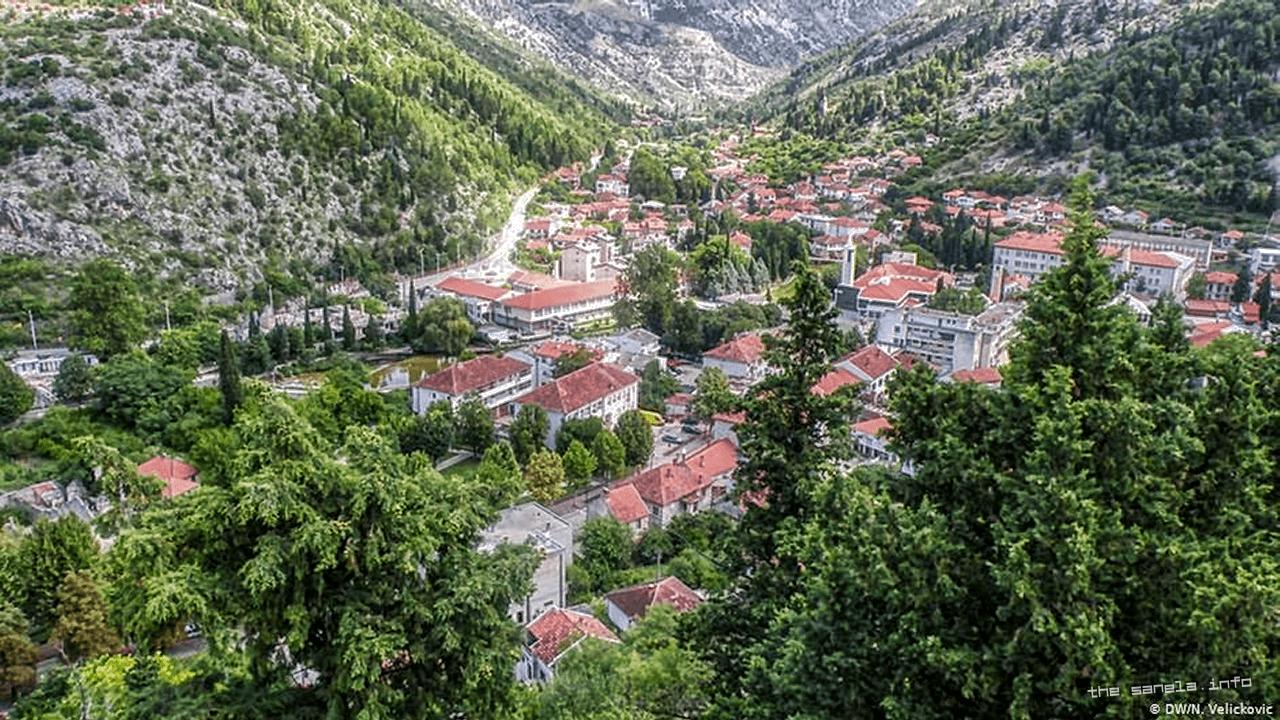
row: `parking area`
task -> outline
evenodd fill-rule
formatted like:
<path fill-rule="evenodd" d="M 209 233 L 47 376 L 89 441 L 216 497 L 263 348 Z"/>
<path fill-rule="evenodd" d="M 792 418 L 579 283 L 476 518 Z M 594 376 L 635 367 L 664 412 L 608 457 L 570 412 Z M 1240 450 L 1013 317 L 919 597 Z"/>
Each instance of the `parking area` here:
<path fill-rule="evenodd" d="M 695 424 L 683 424 L 679 422 L 667 422 L 654 428 L 654 448 L 652 457 L 651 466 L 661 465 L 679 458 L 682 452 L 686 454 L 699 448 L 707 442 L 709 437 L 704 426 Z"/>

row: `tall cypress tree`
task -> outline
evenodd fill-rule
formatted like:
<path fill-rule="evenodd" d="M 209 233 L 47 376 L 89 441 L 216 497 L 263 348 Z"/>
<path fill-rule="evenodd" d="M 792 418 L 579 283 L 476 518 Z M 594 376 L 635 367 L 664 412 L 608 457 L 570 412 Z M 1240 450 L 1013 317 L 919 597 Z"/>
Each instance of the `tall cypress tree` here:
<path fill-rule="evenodd" d="M 219 382 L 219 387 L 222 398 L 223 412 L 223 421 L 229 425 L 233 421 L 235 410 L 243 403 L 243 389 L 241 383 L 240 369 L 233 344 L 225 328 L 220 334 L 220 349 L 218 362 Z"/>
<path fill-rule="evenodd" d="M 303 340 L 303 347 L 305 351 L 309 351 L 313 349 L 315 342 L 315 335 L 310 313 L 310 309 L 308 306 L 304 311 Z"/>
<path fill-rule="evenodd" d="M 1259 288 L 1254 297 L 1254 301 L 1259 305 L 1259 318 L 1261 326 L 1264 330 L 1269 328 L 1269 324 L 1273 301 L 1272 290 L 1271 277 L 1269 273 L 1263 280 Z"/>
<path fill-rule="evenodd" d="M 352 351 L 356 349 L 356 331 L 355 326 L 350 317 L 349 307 L 344 305 L 342 320 L 342 348 L 347 351 Z"/>

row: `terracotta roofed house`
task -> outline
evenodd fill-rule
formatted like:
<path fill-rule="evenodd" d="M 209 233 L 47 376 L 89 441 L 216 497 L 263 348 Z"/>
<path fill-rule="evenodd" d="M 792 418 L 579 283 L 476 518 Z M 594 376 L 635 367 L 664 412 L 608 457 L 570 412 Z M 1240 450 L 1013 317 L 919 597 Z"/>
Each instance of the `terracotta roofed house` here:
<path fill-rule="evenodd" d="M 138 466 L 136 472 L 141 476 L 158 478 L 166 484 L 160 493 L 166 498 L 174 498 L 196 489 L 199 485 L 197 481 L 198 470 L 192 465 L 168 456 L 154 456 Z"/>
<path fill-rule="evenodd" d="M 607 316 L 617 298 L 617 280 L 611 279 L 585 283 L 572 283 L 504 298 L 496 303 L 493 309 L 494 323 L 522 332 L 533 332 L 572 327 Z"/>
<path fill-rule="evenodd" d="M 515 399 L 515 412 L 525 405 L 536 405 L 546 410 L 549 420 L 548 434 L 545 440 L 547 447 L 554 447 L 555 434 L 566 420 L 599 417 L 606 427 L 612 427 L 622 414 L 637 407 L 639 379 L 636 375 L 610 363 L 596 362 L 556 379 Z"/>
<path fill-rule="evenodd" d="M 622 486 L 605 490 L 605 504 L 611 517 L 620 523 L 631 528 L 633 533 L 646 531 L 649 527 L 650 511 L 633 484 L 627 484 Z"/>
<path fill-rule="evenodd" d="M 898 361 L 876 345 L 868 345 L 847 355 L 836 362 L 836 369 L 843 369 L 865 385 L 874 396 L 883 394 L 889 378 L 898 366 Z"/>
<path fill-rule="evenodd" d="M 634 487 L 650 511 L 654 524 L 665 525 L 679 515 L 696 513 L 709 509 L 728 494 L 732 485 L 732 474 L 738 465 L 738 448 L 732 439 L 722 438 L 713 441 L 684 459 L 648 469 L 616 484 L 615 489 L 630 485 Z"/>
<path fill-rule="evenodd" d="M 563 656 L 589 638 L 605 642 L 619 643 L 617 636 L 603 623 L 592 615 L 575 610 L 557 608 L 541 615 L 526 626 L 526 642 L 516 671 L 518 680 L 526 683 L 547 682 L 554 678 L 556 665 Z"/>
<path fill-rule="evenodd" d="M 531 389 L 533 385 L 533 369 L 529 364 L 508 356 L 484 355 L 449 367 L 420 380 L 412 389 L 412 408 L 415 413 L 424 414 L 431 405 L 440 401 L 449 401 L 455 408 L 467 394 L 476 394 L 489 409 L 497 408 Z"/>
<path fill-rule="evenodd" d="M 702 364 L 704 368 L 716 367 L 723 371 L 728 377 L 753 381 L 761 379 L 767 372 L 767 365 L 764 358 L 766 348 L 762 336 L 758 333 L 746 333 L 724 343 L 703 353 Z"/>
<path fill-rule="evenodd" d="M 668 576 L 651 582 L 616 590 L 605 595 L 605 607 L 609 618 L 621 631 L 626 632 L 655 605 L 667 605 L 681 613 L 696 609 L 704 600 L 676 576 Z"/>

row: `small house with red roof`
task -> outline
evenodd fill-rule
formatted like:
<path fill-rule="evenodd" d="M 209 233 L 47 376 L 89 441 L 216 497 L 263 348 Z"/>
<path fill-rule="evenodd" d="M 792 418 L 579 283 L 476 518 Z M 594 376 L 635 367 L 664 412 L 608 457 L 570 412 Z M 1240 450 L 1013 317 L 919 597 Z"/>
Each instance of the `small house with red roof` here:
<path fill-rule="evenodd" d="M 703 353 L 702 364 L 704 370 L 713 367 L 718 368 L 731 378 L 754 382 L 763 378 L 767 372 L 768 368 L 765 358 L 765 344 L 760 333 L 745 333 Z"/>
<path fill-rule="evenodd" d="M 875 345 L 868 345 L 847 355 L 835 363 L 836 370 L 844 370 L 862 384 L 867 391 L 876 396 L 883 396 L 889 380 L 898 366 L 897 360 Z"/>
<path fill-rule="evenodd" d="M 167 456 L 159 455 L 153 457 L 142 463 L 137 468 L 137 474 L 144 477 L 153 477 L 163 481 L 164 486 L 161 490 L 162 497 L 169 499 L 183 495 L 198 487 L 198 470 L 193 466 L 180 460 Z"/>
<path fill-rule="evenodd" d="M 650 525 L 651 514 L 648 507 L 633 484 L 629 483 L 615 488 L 605 488 L 604 493 L 604 504 L 610 517 L 629 528 L 634 536 L 646 532 Z"/>
<path fill-rule="evenodd" d="M 703 601 L 702 597 L 677 577 L 669 576 L 649 582 L 613 591 L 605 595 L 604 599 L 606 612 L 610 620 L 624 633 L 628 630 L 647 613 L 651 607 L 662 605 L 671 607 L 678 613 L 688 612 L 698 607 Z"/>
<path fill-rule="evenodd" d="M 419 415 L 425 414 L 432 404 L 442 401 L 449 401 L 455 409 L 463 398 L 469 395 L 476 395 L 491 410 L 510 402 L 533 388 L 533 367 L 529 364 L 510 356 L 483 355 L 451 366 L 422 379 L 412 389 L 412 410 Z"/>
<path fill-rule="evenodd" d="M 571 609 L 556 608 L 540 616 L 525 626 L 525 640 L 521 659 L 516 668 L 517 680 L 526 683 L 543 683 L 551 681 L 554 677 L 557 664 L 563 657 L 584 642 L 597 641 L 616 644 L 620 642 L 616 635 L 601 621 L 589 613 Z"/>
<path fill-rule="evenodd" d="M 855 423 L 852 429 L 852 437 L 857 451 L 863 456 L 869 459 L 882 462 L 896 462 L 896 457 L 889 449 L 886 435 L 892 428 L 892 423 L 885 417 L 873 417 Z"/>
<path fill-rule="evenodd" d="M 523 406 L 536 405 L 546 411 L 549 421 L 548 434 L 544 441 L 548 447 L 554 447 L 556 434 L 565 421 L 575 419 L 600 418 L 606 427 L 612 427 L 623 413 L 637 408 L 639 380 L 637 376 L 613 364 L 601 362 L 595 362 L 571 373 L 555 379 L 515 399 L 512 412 L 516 415 Z"/>
<path fill-rule="evenodd" d="M 1204 274 L 1205 284 L 1205 290 L 1204 299 L 1209 300 L 1226 301 L 1230 299 L 1232 290 L 1238 278 L 1236 273 L 1221 271 L 1211 271 Z"/>
<path fill-rule="evenodd" d="M 691 454 L 676 461 L 646 469 L 615 484 L 615 491 L 628 486 L 633 487 L 648 509 L 652 524 L 662 526 L 681 515 L 698 513 L 709 509 L 726 497 L 732 489 L 732 475 L 738 464 L 738 448 L 730 438 L 716 439 Z"/>

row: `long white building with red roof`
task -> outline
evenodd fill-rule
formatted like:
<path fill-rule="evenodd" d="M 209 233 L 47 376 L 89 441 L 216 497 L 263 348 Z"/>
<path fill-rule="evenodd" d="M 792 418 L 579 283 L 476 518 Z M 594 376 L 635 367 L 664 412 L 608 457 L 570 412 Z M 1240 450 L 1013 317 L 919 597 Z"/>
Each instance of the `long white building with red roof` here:
<path fill-rule="evenodd" d="M 1112 276 L 1128 276 L 1124 289 L 1140 295 L 1156 296 L 1166 294 L 1179 299 L 1184 298 L 1186 285 L 1195 271 L 1196 262 L 1192 257 L 1169 251 L 1153 251 L 1130 244 L 1103 244 L 1100 251 L 1113 259 Z M 1064 236 L 1058 232 L 1038 233 L 1020 231 L 996 243 L 994 248 L 991 297 L 998 300 L 1005 296 L 1005 283 L 1008 278 L 1018 276 L 1034 281 L 1065 262 L 1065 252 L 1062 247 Z"/>
<path fill-rule="evenodd" d="M 493 310 L 493 320 L 496 324 L 525 333 L 544 331 L 568 330 L 587 322 L 607 317 L 618 296 L 616 279 L 609 279 L 587 283 L 572 283 L 505 297 L 494 303 Z"/>
<path fill-rule="evenodd" d="M 638 407 L 639 377 L 610 363 L 596 362 L 545 384 L 515 399 L 512 413 L 517 414 L 522 406 L 535 405 L 545 409 L 549 419 L 549 426 L 545 444 L 554 448 L 556 434 L 566 420 L 600 418 L 606 427 L 612 427 L 622 414 Z"/>
<path fill-rule="evenodd" d="M 490 355 L 485 355 L 457 364 L 422 379 L 412 388 L 411 397 L 413 412 L 423 415 L 432 404 L 442 401 L 449 401 L 455 408 L 465 396 L 474 395 L 480 398 L 488 408 L 493 409 L 510 402 L 533 388 L 533 369 L 531 365 L 509 356 L 501 357 Z"/>

